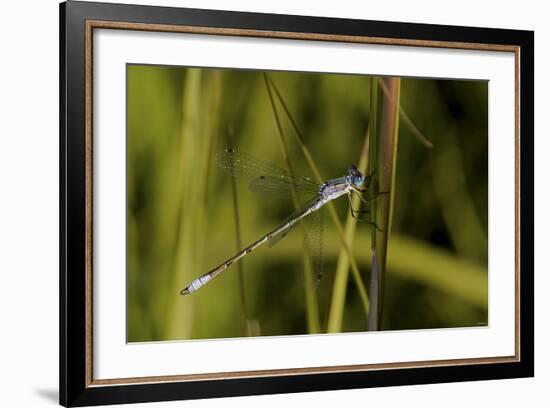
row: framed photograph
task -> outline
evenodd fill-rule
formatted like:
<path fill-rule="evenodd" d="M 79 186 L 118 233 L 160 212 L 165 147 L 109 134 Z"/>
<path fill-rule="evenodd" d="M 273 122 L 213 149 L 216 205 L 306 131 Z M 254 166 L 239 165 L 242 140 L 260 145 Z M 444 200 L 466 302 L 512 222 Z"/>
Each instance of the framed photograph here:
<path fill-rule="evenodd" d="M 68 1 L 60 5 L 60 192 L 60 404 L 78 406 L 522 377 L 534 376 L 533 279 L 533 197 L 534 33 L 524 31 Z"/>

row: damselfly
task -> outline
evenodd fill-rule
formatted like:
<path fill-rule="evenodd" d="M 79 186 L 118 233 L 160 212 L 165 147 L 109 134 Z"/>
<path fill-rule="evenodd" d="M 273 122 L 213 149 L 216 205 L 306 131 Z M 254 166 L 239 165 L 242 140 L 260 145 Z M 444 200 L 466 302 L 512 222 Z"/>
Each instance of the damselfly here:
<path fill-rule="evenodd" d="M 352 217 L 358 218 L 358 214 L 368 212 L 353 209 L 351 198 L 356 193 L 364 204 L 368 201 L 361 195 L 369 186 L 372 174 L 367 176 L 363 175 L 354 165 L 349 166 L 348 172 L 345 176 L 327 181 L 322 184 L 317 183 L 307 177 L 294 176 L 276 166 L 253 157 L 245 153 L 238 152 L 232 149 L 228 149 L 217 155 L 217 162 L 220 168 L 234 177 L 246 176 L 252 179 L 250 185 L 251 191 L 273 193 L 283 190 L 305 191 L 314 194 L 314 198 L 286 220 L 283 224 L 271 231 L 218 266 L 194 280 L 180 292 L 184 295 L 189 294 L 199 289 L 212 279 L 224 271 L 230 266 L 263 244 L 270 241 L 274 243 L 282 238 L 300 221 L 309 215 L 316 212 L 329 202 L 347 194 Z"/>

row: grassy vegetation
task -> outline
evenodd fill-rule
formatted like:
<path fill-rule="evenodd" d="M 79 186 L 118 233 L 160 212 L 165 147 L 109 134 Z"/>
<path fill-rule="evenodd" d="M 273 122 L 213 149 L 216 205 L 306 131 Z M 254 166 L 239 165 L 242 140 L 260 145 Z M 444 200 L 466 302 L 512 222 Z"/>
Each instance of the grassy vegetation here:
<path fill-rule="evenodd" d="M 469 326 L 487 323 L 487 83 L 481 82 L 386 78 L 382 80 L 365 76 L 273 72 L 266 76 L 262 72 L 168 67 L 128 66 L 127 170 L 128 218 L 128 341 L 141 341 L 317 333 L 350 331 Z M 367 195 L 388 191 L 365 207 L 382 232 L 349 216 L 347 198 L 339 199 L 325 209 L 323 257 L 325 265 L 323 279 L 314 287 L 309 256 L 303 245 L 303 232 L 298 228 L 273 248 L 262 247 L 236 264 L 198 292 L 182 297 L 178 292 L 192 280 L 218 264 L 276 226 L 306 200 L 297 191 L 284 199 L 256 195 L 243 183 L 218 170 L 213 156 L 229 145 L 286 169 L 322 181 L 344 175 L 351 163 L 366 173 L 376 172 Z"/>

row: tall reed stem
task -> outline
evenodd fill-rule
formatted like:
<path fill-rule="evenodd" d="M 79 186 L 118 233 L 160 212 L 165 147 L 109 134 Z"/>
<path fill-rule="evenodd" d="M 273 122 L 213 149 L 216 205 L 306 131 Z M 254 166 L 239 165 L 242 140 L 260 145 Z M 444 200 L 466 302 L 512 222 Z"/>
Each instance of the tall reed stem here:
<path fill-rule="evenodd" d="M 368 326 L 369 330 L 380 330 L 381 325 L 388 244 L 395 196 L 394 192 L 398 137 L 399 115 L 400 78 L 388 77 L 381 80 L 373 77 L 371 92 L 371 113 L 370 132 L 371 136 L 370 157 L 370 173 L 374 175 L 372 180 L 370 189 L 376 196 L 371 196 L 371 213 L 372 221 L 377 227 L 372 227 L 372 262 L 370 288 L 371 309 L 370 307 Z"/>
<path fill-rule="evenodd" d="M 237 263 L 237 272 L 240 302 L 244 323 L 244 328 L 246 336 L 253 336 L 254 334 L 252 329 L 254 325 L 251 322 L 248 311 L 244 277 L 244 259 Z M 237 184 L 235 178 L 231 177 L 231 190 L 233 209 L 233 214 L 235 222 L 235 234 L 236 252 L 243 248 L 241 236 L 241 227 L 239 206 L 237 190 Z M 227 146 L 231 148 L 234 146 L 232 131 L 230 130 L 227 134 Z"/>

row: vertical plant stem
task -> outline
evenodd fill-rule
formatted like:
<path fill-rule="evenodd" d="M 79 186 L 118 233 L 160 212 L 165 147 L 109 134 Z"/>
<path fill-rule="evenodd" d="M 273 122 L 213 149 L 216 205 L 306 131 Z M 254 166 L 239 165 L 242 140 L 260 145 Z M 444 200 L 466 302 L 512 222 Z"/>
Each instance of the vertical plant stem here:
<path fill-rule="evenodd" d="M 342 331 L 342 324 L 350 264 L 349 258 L 345 249 L 341 248 L 339 253 L 333 288 L 327 328 L 327 332 L 332 333 L 337 333 Z M 369 132 L 367 130 L 358 163 L 358 170 L 366 175 L 369 153 Z M 345 226 L 345 237 L 347 242 L 352 246 L 357 222 L 356 218 L 349 212 Z M 352 199 L 353 208 L 357 208 L 361 205 L 359 197 L 354 195 Z M 369 316 L 367 308 L 365 317 Z"/>
<path fill-rule="evenodd" d="M 237 262 L 239 293 L 241 306 L 244 322 L 244 327 L 246 336 L 252 336 L 256 334 L 253 331 L 254 324 L 250 320 L 247 307 L 247 300 L 244 279 L 244 259 Z M 236 183 L 236 179 L 232 176 L 231 181 L 231 187 L 233 208 L 235 224 L 235 232 L 236 250 L 238 251 L 242 249 L 241 229 L 240 216 Z M 230 130 L 227 134 L 228 146 L 233 147 L 232 133 Z"/>
<path fill-rule="evenodd" d="M 305 248 L 304 265 L 305 284 L 306 306 L 308 329 L 308 333 L 321 333 L 320 321 L 317 297 L 313 282 L 313 274 L 311 258 L 306 246 Z M 267 91 L 274 115 L 278 131 L 281 150 L 289 175 L 294 176 L 295 172 L 291 163 L 283 130 L 277 110 L 273 97 L 271 87 L 266 73 L 264 71 L 263 75 Z M 295 209 L 299 209 L 300 205 L 296 192 L 292 189 L 292 199 Z M 305 242 L 306 232 L 303 223 L 299 223 Z"/>
<path fill-rule="evenodd" d="M 207 77 L 202 82 L 201 86 L 205 101 L 202 110 L 200 118 L 201 122 L 199 126 L 204 129 L 202 140 L 196 144 L 195 150 L 187 154 L 195 154 L 194 158 L 199 160 L 197 176 L 200 181 L 196 187 L 197 197 L 199 204 L 197 207 L 196 226 L 193 232 L 195 239 L 195 255 L 198 267 L 204 258 L 204 248 L 206 247 L 207 237 L 205 227 L 207 224 L 207 217 L 209 201 L 208 199 L 211 185 L 211 163 L 213 163 L 215 145 L 216 147 L 219 131 L 219 114 L 222 97 L 222 79 L 223 71 L 219 70 L 213 70 L 202 75 Z M 208 116 L 208 120 L 204 119 Z"/>
<path fill-rule="evenodd" d="M 181 287 L 190 277 L 188 272 L 196 270 L 197 261 L 195 248 L 198 238 L 194 222 L 183 215 L 189 213 L 196 214 L 198 208 L 202 203 L 199 196 L 198 185 L 190 175 L 196 173 L 194 158 L 201 149 L 201 137 L 196 137 L 200 132 L 202 94 L 201 93 L 202 71 L 190 68 L 185 78 L 182 100 L 182 116 L 179 143 L 179 165 L 176 175 L 177 179 L 175 192 L 179 197 L 179 215 L 173 251 L 173 288 Z M 166 339 L 191 338 L 194 313 L 193 312 L 193 299 L 178 299 L 170 309 L 172 314 L 162 338 Z M 179 309 L 181 305 L 177 302 L 185 302 L 185 308 Z"/>
<path fill-rule="evenodd" d="M 344 249 L 350 262 L 353 277 L 359 293 L 363 308 L 365 312 L 365 316 L 368 316 L 369 310 L 369 300 L 366 289 L 361 277 L 357 263 L 346 238 L 346 234 L 337 213 L 333 203 L 331 201 L 326 205 L 329 210 L 329 213 L 333 222 L 336 227 Z M 294 134 L 297 142 L 300 147 L 313 174 L 317 182 L 322 183 L 323 180 L 316 164 L 307 146 L 304 142 L 300 131 L 297 125 L 293 119 L 278 89 L 270 77 L 266 77 L 276 94 L 286 114 L 289 119 L 294 130 Z"/>
<path fill-rule="evenodd" d="M 212 84 L 210 111 L 210 119 L 205 125 L 213 137 L 207 138 L 207 159 L 203 161 L 205 167 L 204 172 L 207 186 L 211 178 L 210 174 L 214 160 L 217 138 L 219 131 L 220 104 L 223 91 L 223 82 L 224 70 L 211 70 Z M 244 322 L 244 329 L 246 336 L 252 336 L 259 335 L 259 325 L 257 321 L 251 319 L 248 309 L 244 278 L 244 259 L 237 263 L 237 274 L 239 298 Z M 231 191 L 235 224 L 235 235 L 236 251 L 242 249 L 241 228 L 240 215 L 237 190 L 237 183 L 235 178 L 231 178 Z M 226 134 L 228 147 L 234 147 L 232 128 Z M 205 194 L 204 207 L 201 212 L 203 215 L 208 204 Z"/>
<path fill-rule="evenodd" d="M 371 305 L 368 324 L 369 330 L 379 330 L 381 325 L 388 244 L 395 196 L 394 192 L 398 137 L 399 115 L 400 78 L 388 77 L 379 81 L 378 78 L 373 78 L 371 91 L 371 115 L 370 130 L 371 134 L 370 161 L 370 174 L 375 173 L 372 182 L 372 191 L 377 194 L 376 199 L 371 200 L 371 212 L 372 222 L 376 224 L 378 228 L 372 227 L 372 261 L 370 291 Z"/>

